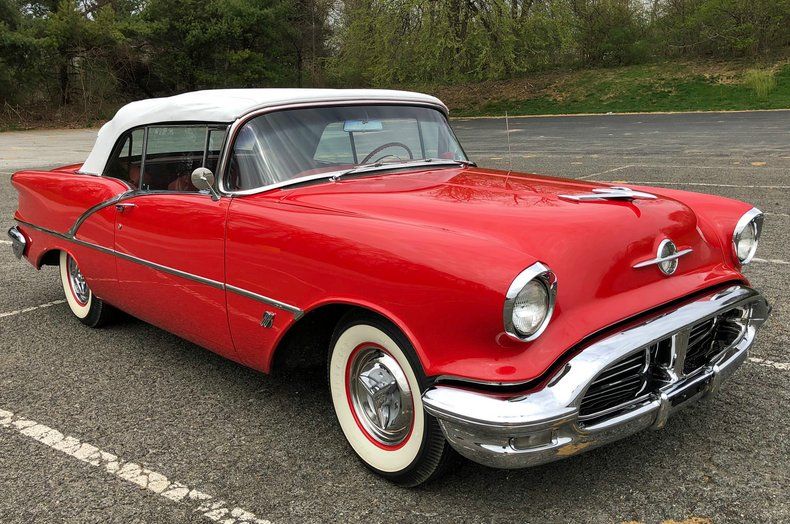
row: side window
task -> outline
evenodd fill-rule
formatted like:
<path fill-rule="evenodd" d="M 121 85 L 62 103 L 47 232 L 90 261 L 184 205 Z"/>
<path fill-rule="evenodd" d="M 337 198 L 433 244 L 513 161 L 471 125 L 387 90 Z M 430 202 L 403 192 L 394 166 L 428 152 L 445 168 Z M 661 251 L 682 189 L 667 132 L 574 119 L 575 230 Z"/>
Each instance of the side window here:
<path fill-rule="evenodd" d="M 126 181 L 131 187 L 135 188 L 139 187 L 140 177 L 140 167 L 142 155 L 142 150 L 144 129 L 137 129 L 127 133 L 113 152 L 105 169 L 104 175 Z"/>
<path fill-rule="evenodd" d="M 191 174 L 194 169 L 203 166 L 215 172 L 226 133 L 226 127 L 209 127 L 205 126 L 152 126 L 147 128 L 148 133 L 146 150 L 144 155 L 142 144 L 146 141 L 144 128 L 136 129 L 123 136 L 114 150 L 104 171 L 104 175 L 124 180 L 134 189 L 185 191 L 198 191 L 191 183 Z"/>
<path fill-rule="evenodd" d="M 226 128 L 219 128 L 215 129 L 209 128 L 208 132 L 209 134 L 208 150 L 206 152 L 206 161 L 204 166 L 216 174 L 219 158 L 225 140 Z"/>
<path fill-rule="evenodd" d="M 191 174 L 193 170 L 203 165 L 203 160 L 206 137 L 206 127 L 161 127 L 148 127 L 148 132 L 144 171 L 142 179 L 141 190 L 198 191 L 191 183 Z"/>
<path fill-rule="evenodd" d="M 229 186 L 235 190 L 250 189 L 272 183 L 270 176 L 270 170 L 266 163 L 262 153 L 260 140 L 252 125 L 248 124 L 241 128 L 235 141 L 230 163 L 228 178 Z"/>

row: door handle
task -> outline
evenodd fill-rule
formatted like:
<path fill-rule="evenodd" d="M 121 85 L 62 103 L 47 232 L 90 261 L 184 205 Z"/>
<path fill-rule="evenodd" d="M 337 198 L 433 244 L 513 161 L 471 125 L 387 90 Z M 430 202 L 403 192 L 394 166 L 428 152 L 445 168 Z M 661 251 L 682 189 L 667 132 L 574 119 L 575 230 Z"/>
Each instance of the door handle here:
<path fill-rule="evenodd" d="M 136 207 L 134 203 L 118 203 L 114 205 L 116 209 L 119 213 L 123 213 L 126 209 L 130 209 Z"/>

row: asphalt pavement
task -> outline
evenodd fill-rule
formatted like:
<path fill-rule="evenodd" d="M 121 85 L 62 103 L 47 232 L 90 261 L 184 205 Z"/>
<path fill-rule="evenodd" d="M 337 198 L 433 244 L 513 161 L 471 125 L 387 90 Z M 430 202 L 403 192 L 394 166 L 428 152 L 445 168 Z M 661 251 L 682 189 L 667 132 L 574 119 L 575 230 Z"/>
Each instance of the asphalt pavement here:
<path fill-rule="evenodd" d="M 790 386 L 790 309 L 786 297 L 790 284 L 790 112 L 771 112 L 523 118 L 454 120 L 452 124 L 470 156 L 481 165 L 559 176 L 684 189 L 743 199 L 767 212 L 763 241 L 746 274 L 775 307 L 748 360 L 717 396 L 680 412 L 662 431 L 646 432 L 576 457 L 532 469 L 504 472 L 466 462 L 440 481 L 416 490 L 399 489 L 367 472 L 354 457 L 337 426 L 322 374 L 303 372 L 275 378 L 256 373 L 130 317 L 104 329 L 90 330 L 72 317 L 64 303 L 56 267 L 37 270 L 13 257 L 4 235 L 0 241 L 0 461 L 0 522 L 277 522 L 687 522 L 790 522 Z M 14 170 L 36 166 L 46 167 L 84 160 L 97 130 L 61 130 L 0 133 L 0 227 L 10 228 L 17 198 L 8 178 Z"/>

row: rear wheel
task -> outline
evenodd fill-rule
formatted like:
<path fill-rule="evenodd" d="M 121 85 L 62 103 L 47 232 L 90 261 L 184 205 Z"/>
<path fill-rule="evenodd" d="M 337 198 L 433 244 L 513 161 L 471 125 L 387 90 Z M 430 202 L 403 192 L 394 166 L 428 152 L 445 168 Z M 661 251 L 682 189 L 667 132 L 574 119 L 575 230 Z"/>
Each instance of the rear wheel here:
<path fill-rule="evenodd" d="M 454 455 L 443 435 L 437 421 L 423 410 L 421 397 L 426 381 L 414 350 L 404 335 L 388 322 L 370 315 L 354 315 L 343 320 L 336 330 L 330 348 L 328 371 L 331 394 L 338 421 L 347 440 L 357 455 L 369 469 L 399 485 L 413 487 L 432 480 L 444 471 Z"/>
<path fill-rule="evenodd" d="M 82 323 L 91 327 L 98 327 L 104 324 L 111 318 L 112 308 L 100 299 L 94 296 L 80 270 L 76 260 L 65 251 L 60 251 L 60 274 L 66 300 L 72 312 Z"/>

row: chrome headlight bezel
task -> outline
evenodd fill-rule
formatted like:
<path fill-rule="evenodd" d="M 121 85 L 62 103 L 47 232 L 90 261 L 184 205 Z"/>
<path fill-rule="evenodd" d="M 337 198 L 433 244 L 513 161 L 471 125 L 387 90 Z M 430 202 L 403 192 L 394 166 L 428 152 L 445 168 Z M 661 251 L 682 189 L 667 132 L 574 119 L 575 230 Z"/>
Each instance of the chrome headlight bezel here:
<path fill-rule="evenodd" d="M 756 208 L 752 208 L 740 218 L 735 227 L 732 238 L 732 247 L 734 256 L 742 265 L 746 265 L 753 259 L 759 244 L 764 218 L 763 212 Z M 745 258 L 741 258 L 738 254 L 738 245 L 742 238 L 744 232 L 747 231 L 747 228 L 753 228 L 755 238 L 755 242 Z"/>
<path fill-rule="evenodd" d="M 533 341 L 543 333 L 550 322 L 555 306 L 557 291 L 557 277 L 547 266 L 540 262 L 536 262 L 518 275 L 511 284 L 506 294 L 503 312 L 503 318 L 505 333 L 512 338 L 524 342 Z M 513 312 L 516 299 L 525 286 L 534 280 L 540 282 L 545 288 L 548 300 L 546 316 L 532 333 L 522 333 L 516 329 L 513 320 Z"/>

